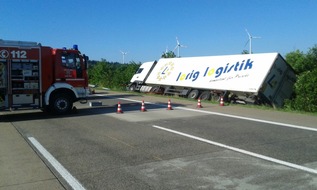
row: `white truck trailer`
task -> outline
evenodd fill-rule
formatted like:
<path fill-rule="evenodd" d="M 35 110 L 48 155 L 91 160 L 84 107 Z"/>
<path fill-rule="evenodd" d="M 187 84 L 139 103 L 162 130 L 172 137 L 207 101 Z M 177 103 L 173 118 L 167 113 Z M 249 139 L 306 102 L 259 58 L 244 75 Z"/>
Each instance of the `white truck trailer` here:
<path fill-rule="evenodd" d="M 223 96 L 225 101 L 234 102 L 258 104 L 268 104 L 274 107 L 282 107 L 285 99 L 289 99 L 292 95 L 293 91 L 293 87 L 296 80 L 296 76 L 292 68 L 290 67 L 279 53 L 265 53 L 261 54 L 243 54 L 235 55 L 213 56 L 175 58 L 163 58 L 158 61 L 148 62 L 143 63 L 132 78 L 128 87 L 132 91 L 158 93 L 166 95 L 176 95 L 196 99 L 206 100 L 211 99 L 215 101 L 219 101 L 219 97 Z"/>

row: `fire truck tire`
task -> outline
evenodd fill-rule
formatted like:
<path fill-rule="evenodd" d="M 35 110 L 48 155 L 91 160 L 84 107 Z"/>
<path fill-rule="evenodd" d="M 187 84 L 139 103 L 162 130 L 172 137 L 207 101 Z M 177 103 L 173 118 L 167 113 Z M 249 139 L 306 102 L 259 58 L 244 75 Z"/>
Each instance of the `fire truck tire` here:
<path fill-rule="evenodd" d="M 50 110 L 55 114 L 59 115 L 69 113 L 72 109 L 73 105 L 73 101 L 71 99 L 69 95 L 65 94 L 54 94 L 50 100 Z"/>

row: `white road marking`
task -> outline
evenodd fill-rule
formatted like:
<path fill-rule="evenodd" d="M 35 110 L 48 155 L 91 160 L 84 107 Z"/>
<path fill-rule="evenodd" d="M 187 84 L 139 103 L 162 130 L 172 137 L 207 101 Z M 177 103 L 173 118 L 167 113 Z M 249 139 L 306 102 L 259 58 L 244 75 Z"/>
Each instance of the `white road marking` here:
<path fill-rule="evenodd" d="M 197 110 L 189 108 L 181 107 L 174 107 L 177 109 L 181 109 L 186 110 L 199 112 L 203 113 L 207 113 L 209 114 L 222 116 L 234 118 L 246 120 L 253 121 L 270 124 L 283 126 L 292 128 L 296 128 L 300 129 L 313 131 L 317 132 L 317 129 L 315 128 L 308 127 L 304 126 L 289 124 L 264 120 L 259 119 L 251 118 L 240 116 L 233 115 L 220 113 L 216 112 L 213 112 L 201 110 Z"/>
<path fill-rule="evenodd" d="M 244 154 L 254 157 L 258 158 L 275 163 L 283 165 L 288 167 L 293 168 L 307 172 L 315 174 L 317 174 L 317 170 L 306 167 L 288 162 L 270 157 L 255 153 L 241 149 L 233 147 L 227 145 L 212 141 L 202 138 L 184 133 L 170 129 L 154 125 L 152 127 L 169 132 L 179 135 L 183 136 L 196 140 L 206 143 L 210 144 L 227 149 Z"/>
<path fill-rule="evenodd" d="M 125 98 L 119 98 L 117 99 L 124 100 L 134 102 L 142 103 L 142 101 L 141 100 L 137 100 Z M 143 102 L 147 104 L 159 105 L 159 106 L 161 105 L 150 102 Z"/>
<path fill-rule="evenodd" d="M 80 184 L 78 180 L 74 177 L 58 162 L 43 146 L 33 137 L 27 137 L 34 146 L 45 158 L 55 169 L 67 182 L 74 190 L 85 190 L 85 188 Z"/>
<path fill-rule="evenodd" d="M 281 126 L 292 128 L 296 128 L 299 129 L 312 131 L 317 132 L 317 128 L 313 128 L 304 126 L 290 124 L 278 122 L 271 121 L 258 119 L 246 117 L 234 115 L 208 111 L 202 110 L 194 109 L 183 107 L 173 107 L 174 109 L 178 109 L 190 111 L 203 113 L 213 115 L 217 115 L 221 116 L 228 117 L 245 120 L 253 121 L 257 122 L 264 123 Z M 130 99 L 124 98 L 117 98 L 119 99 L 134 102 L 142 102 L 142 101 Z M 151 104 L 158 105 L 163 107 L 163 105 L 153 103 L 149 102 L 144 102 L 147 104 Z"/>
<path fill-rule="evenodd" d="M 268 161 L 286 166 L 292 168 L 296 169 L 315 174 L 317 174 L 317 170 L 303 166 L 295 164 L 281 160 L 266 156 L 245 150 L 233 147 L 223 144 L 205 139 L 184 133 L 170 129 L 154 125 L 152 127 L 162 130 L 183 136 L 203 142 L 210 144 L 227 149 L 244 154 L 261 159 Z M 297 125 L 283 123 L 264 120 L 239 116 L 208 111 L 194 109 L 183 107 L 173 107 L 174 109 L 178 109 L 190 111 L 203 113 L 208 114 L 234 118 L 252 121 L 264 123 L 281 126 L 306 130 L 313 131 L 317 132 L 317 129 L 309 127 Z M 117 98 L 119 99 L 134 102 L 143 102 L 139 100 L 138 100 L 123 98 Z M 149 102 L 145 102 L 148 104 L 152 104 L 160 106 L 164 106 L 159 104 Z"/>

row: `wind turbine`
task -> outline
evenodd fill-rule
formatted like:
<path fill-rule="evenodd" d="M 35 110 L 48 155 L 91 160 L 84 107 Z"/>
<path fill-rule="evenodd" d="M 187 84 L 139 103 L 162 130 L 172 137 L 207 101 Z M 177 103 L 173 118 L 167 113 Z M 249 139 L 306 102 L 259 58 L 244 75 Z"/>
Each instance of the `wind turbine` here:
<path fill-rule="evenodd" d="M 262 37 L 257 37 L 253 36 L 249 33 L 247 29 L 245 29 L 248 35 L 248 39 L 249 38 L 246 44 L 249 43 L 249 54 L 252 54 L 252 39 L 258 39 Z"/>
<path fill-rule="evenodd" d="M 121 53 L 123 57 L 123 65 L 125 62 L 125 55 L 129 52 L 124 52 L 120 50 Z"/>
<path fill-rule="evenodd" d="M 168 47 L 167 45 L 164 53 L 165 58 L 167 58 L 168 52 Z"/>
<path fill-rule="evenodd" d="M 178 54 L 177 52 L 177 57 L 180 57 L 179 51 L 180 49 L 180 47 L 182 47 L 186 48 L 188 46 L 181 45 L 178 39 L 178 37 L 176 37 L 176 40 L 177 44 L 175 48 L 174 47 L 174 51 L 177 49 Z"/>

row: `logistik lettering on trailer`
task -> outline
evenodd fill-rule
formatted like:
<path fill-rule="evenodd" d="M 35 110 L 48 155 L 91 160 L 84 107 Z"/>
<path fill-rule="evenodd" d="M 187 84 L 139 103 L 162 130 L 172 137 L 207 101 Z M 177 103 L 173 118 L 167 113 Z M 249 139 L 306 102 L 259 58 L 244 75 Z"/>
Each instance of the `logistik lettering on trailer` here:
<path fill-rule="evenodd" d="M 245 63 L 245 60 L 244 60 L 240 63 L 239 61 L 234 64 L 227 63 L 225 67 L 220 67 L 216 69 L 207 67 L 204 73 L 203 77 L 210 77 L 214 75 L 215 75 L 215 78 L 217 78 L 221 76 L 222 74 L 231 72 L 236 71 L 234 72 L 243 70 L 252 69 L 252 65 L 253 61 L 252 62 L 249 58 Z M 176 80 L 177 81 L 189 80 L 196 81 L 198 78 L 201 72 L 193 70 L 189 73 L 184 73 L 180 72 Z"/>

